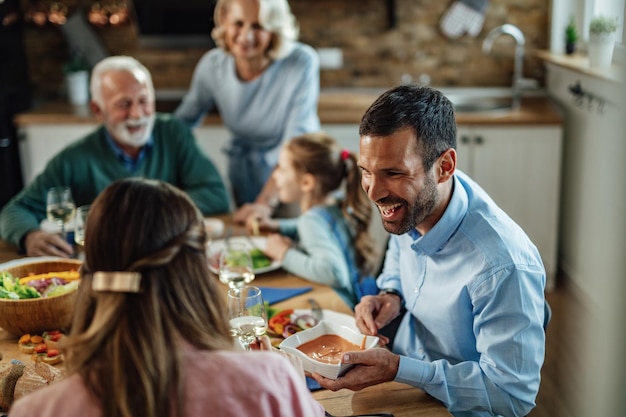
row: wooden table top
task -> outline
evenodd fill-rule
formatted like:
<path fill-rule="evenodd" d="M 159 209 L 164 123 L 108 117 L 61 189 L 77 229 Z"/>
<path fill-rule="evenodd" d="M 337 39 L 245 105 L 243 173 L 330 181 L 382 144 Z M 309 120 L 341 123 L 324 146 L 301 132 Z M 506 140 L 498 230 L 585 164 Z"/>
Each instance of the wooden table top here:
<path fill-rule="evenodd" d="M 384 412 L 391 413 L 396 417 L 423 416 L 439 417 L 451 415 L 440 402 L 421 390 L 408 385 L 394 382 L 387 382 L 355 392 L 346 389 L 335 392 L 324 390 L 315 391 L 313 395 L 331 415 L 342 416 L 355 414 L 376 413 Z M 291 308 L 298 309 L 310 309 L 308 298 L 316 299 L 322 308 L 346 314 L 354 315 L 352 311 L 330 287 L 308 281 L 287 272 L 282 269 L 273 271 L 258 275 L 253 282 L 253 285 L 273 287 L 298 287 L 311 286 L 312 290 L 300 295 L 272 305 L 272 307 L 283 309 Z M 30 356 L 20 352 L 17 347 L 17 341 L 18 337 L 0 329 L 0 352 L 3 356 L 0 363 L 5 363 L 13 359 L 18 359 L 26 362 L 30 360 Z M 13 245 L 0 241 L 0 263 L 21 257 Z M 236 229 L 235 234 L 242 232 Z"/>

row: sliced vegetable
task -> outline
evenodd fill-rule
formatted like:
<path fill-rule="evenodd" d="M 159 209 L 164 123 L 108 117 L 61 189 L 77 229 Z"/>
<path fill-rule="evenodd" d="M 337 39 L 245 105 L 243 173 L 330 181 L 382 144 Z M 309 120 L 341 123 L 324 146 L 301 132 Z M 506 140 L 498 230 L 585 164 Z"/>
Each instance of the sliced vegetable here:
<path fill-rule="evenodd" d="M 73 281 L 65 285 L 60 285 L 56 286 L 53 288 L 49 288 L 46 292 L 45 296 L 50 297 L 59 296 L 70 292 L 78 288 L 79 282 L 80 281 Z"/>
<path fill-rule="evenodd" d="M 301 315 L 296 318 L 296 323 L 299 327 L 303 329 L 307 329 L 313 327 L 318 324 L 318 320 L 311 315 L 305 314 L 306 315 Z"/>
<path fill-rule="evenodd" d="M 59 355 L 59 350 L 55 349 L 50 349 L 48 350 L 47 351 L 47 357 L 54 357 Z"/>
<path fill-rule="evenodd" d="M 24 284 L 34 280 L 39 280 L 53 278 L 58 278 L 70 281 L 72 280 L 76 280 L 80 278 L 80 273 L 76 270 L 71 270 L 67 271 L 53 272 L 31 275 L 19 279 L 19 284 Z"/>
<path fill-rule="evenodd" d="M 285 325 L 282 333 L 283 338 L 286 338 L 302 330 L 296 325 L 292 323 L 287 323 L 289 324 Z"/>
<path fill-rule="evenodd" d="M 268 321 L 268 333 L 272 341 L 272 345 L 276 347 L 281 343 L 283 339 L 288 337 L 298 332 L 312 327 L 318 324 L 318 320 L 309 314 L 295 315 L 293 309 L 285 309 L 277 312 L 271 316 Z"/>

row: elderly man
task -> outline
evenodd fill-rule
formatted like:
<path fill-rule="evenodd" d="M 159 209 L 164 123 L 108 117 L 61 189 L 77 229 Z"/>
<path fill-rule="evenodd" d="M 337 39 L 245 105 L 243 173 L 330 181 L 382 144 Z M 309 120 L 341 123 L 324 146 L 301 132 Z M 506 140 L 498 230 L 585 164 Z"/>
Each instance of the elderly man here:
<path fill-rule="evenodd" d="M 6 205 L 0 214 L 0 234 L 3 239 L 19 246 L 29 256 L 46 255 L 68 257 L 73 253 L 73 247 L 59 235 L 41 230 L 40 223 L 46 216 L 46 190 L 56 186 L 70 186 L 76 205 L 90 204 L 102 190 L 113 181 L 125 177 L 143 177 L 162 180 L 172 184 L 186 192 L 205 215 L 229 212 L 229 200 L 225 186 L 213 163 L 200 151 L 190 130 L 175 118 L 155 113 L 155 95 L 150 73 L 143 65 L 132 57 L 115 56 L 104 59 L 94 67 L 91 77 L 91 109 L 101 124 L 97 130 L 69 145 L 49 161 L 44 171 Z"/>
<path fill-rule="evenodd" d="M 469 177 L 456 169 L 456 124 L 452 104 L 438 90 L 414 86 L 400 86 L 385 93 L 374 102 L 361 120 L 359 164 L 362 170 L 362 186 L 377 206 L 385 229 L 392 233 L 382 273 L 377 279 L 380 295 L 364 297 L 355 308 L 357 326 L 364 334 L 375 335 L 405 310 L 390 350 L 382 349 L 346 353 L 342 360 L 356 366 L 336 381 L 313 375 L 322 386 L 334 390 L 343 388 L 358 389 L 393 380 L 421 388 L 444 403 L 454 416 L 524 416 L 534 407 L 544 358 L 546 314 L 549 310 L 544 297 L 545 271 L 538 251 L 520 227 Z"/>

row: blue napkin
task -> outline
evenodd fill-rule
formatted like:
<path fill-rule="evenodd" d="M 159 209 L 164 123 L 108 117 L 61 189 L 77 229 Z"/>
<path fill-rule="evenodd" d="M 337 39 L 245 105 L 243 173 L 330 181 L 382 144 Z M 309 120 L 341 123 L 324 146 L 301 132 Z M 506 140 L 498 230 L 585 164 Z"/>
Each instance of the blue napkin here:
<path fill-rule="evenodd" d="M 258 286 L 261 290 L 262 296 L 264 301 L 269 303 L 270 305 L 278 302 L 283 301 L 296 296 L 307 292 L 313 289 L 310 287 L 285 288 L 275 287 L 264 287 Z"/>
<path fill-rule="evenodd" d="M 306 376 L 306 384 L 310 391 L 313 391 L 318 390 L 322 388 L 317 381 L 316 382 L 313 378 Z"/>

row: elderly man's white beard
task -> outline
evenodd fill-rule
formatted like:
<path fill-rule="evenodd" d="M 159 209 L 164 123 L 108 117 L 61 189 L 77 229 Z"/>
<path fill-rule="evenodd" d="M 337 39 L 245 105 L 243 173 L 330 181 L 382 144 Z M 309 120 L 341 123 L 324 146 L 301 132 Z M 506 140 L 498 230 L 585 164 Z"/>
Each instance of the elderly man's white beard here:
<path fill-rule="evenodd" d="M 115 139 L 125 145 L 133 147 L 140 147 L 146 144 L 150 137 L 155 121 L 155 116 L 153 113 L 152 115 L 115 124 L 110 127 L 110 132 Z M 134 133 L 128 129 L 136 129 L 139 128 L 144 128 Z"/>

